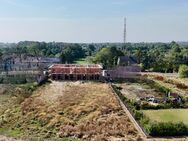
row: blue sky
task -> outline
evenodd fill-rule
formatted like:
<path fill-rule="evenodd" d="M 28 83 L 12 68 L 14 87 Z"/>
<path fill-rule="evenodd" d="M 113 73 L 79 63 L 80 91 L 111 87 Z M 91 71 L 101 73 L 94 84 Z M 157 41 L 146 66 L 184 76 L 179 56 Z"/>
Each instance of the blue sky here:
<path fill-rule="evenodd" d="M 127 41 L 132 42 L 168 42 L 173 40 L 178 41 L 188 41 L 188 0 L 0 0 L 0 42 L 16 42 L 24 40 L 46 41 L 48 42 L 52 41 L 75 42 L 123 42 L 123 18 L 127 17 Z"/>

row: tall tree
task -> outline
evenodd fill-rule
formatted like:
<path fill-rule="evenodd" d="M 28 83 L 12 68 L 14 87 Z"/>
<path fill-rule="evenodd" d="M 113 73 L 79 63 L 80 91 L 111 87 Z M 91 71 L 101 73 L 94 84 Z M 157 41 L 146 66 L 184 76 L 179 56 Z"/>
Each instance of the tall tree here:
<path fill-rule="evenodd" d="M 102 63 L 104 67 L 112 67 L 117 64 L 117 61 L 119 56 L 123 56 L 124 55 L 122 51 L 118 50 L 117 49 L 117 48 L 113 46 L 111 47 L 102 48 L 95 56 L 94 61 L 96 63 Z"/>

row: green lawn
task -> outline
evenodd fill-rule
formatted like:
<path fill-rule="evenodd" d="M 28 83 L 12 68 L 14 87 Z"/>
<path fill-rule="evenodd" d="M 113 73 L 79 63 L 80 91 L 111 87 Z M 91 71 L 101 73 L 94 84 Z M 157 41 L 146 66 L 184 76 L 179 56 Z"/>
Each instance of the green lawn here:
<path fill-rule="evenodd" d="M 188 109 L 169 109 L 165 110 L 145 110 L 143 111 L 146 116 L 150 118 L 150 119 L 154 121 L 165 122 L 182 122 L 187 125 L 188 125 Z"/>
<path fill-rule="evenodd" d="M 85 64 L 89 64 L 89 63 L 86 58 L 82 58 L 78 60 L 73 63 L 83 65 Z"/>

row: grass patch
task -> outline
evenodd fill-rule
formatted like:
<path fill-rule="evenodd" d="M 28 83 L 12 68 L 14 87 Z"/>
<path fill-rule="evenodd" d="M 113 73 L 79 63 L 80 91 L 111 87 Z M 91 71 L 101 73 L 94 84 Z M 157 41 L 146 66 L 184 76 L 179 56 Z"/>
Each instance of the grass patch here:
<path fill-rule="evenodd" d="M 188 109 L 168 109 L 164 110 L 145 110 L 143 111 L 145 115 L 149 118 L 150 118 L 151 121 L 164 122 L 171 122 L 175 123 L 182 122 L 186 125 L 188 125 Z"/>
<path fill-rule="evenodd" d="M 37 83 L 25 83 L 27 84 L 23 84 L 17 85 L 17 86 L 27 91 L 31 92 L 35 91 L 38 87 Z"/>
<path fill-rule="evenodd" d="M 17 128 L 11 129 L 13 128 L 0 128 L 0 134 L 6 134 L 8 136 L 17 138 L 20 137 L 23 132 L 22 133 L 21 129 Z"/>
<path fill-rule="evenodd" d="M 74 62 L 75 64 L 86 65 L 84 64 L 89 64 L 89 61 L 88 63 L 87 58 L 82 58 Z"/>

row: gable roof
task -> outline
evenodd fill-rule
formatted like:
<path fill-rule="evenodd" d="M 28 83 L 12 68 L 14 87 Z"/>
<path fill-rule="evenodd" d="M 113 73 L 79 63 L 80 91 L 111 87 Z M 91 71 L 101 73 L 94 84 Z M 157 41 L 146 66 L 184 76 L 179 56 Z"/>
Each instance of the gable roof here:
<path fill-rule="evenodd" d="M 130 64 L 137 64 L 136 58 L 129 56 L 125 55 L 127 56 L 120 56 L 118 60 L 118 64 L 123 64 L 121 63 L 128 62 Z"/>

